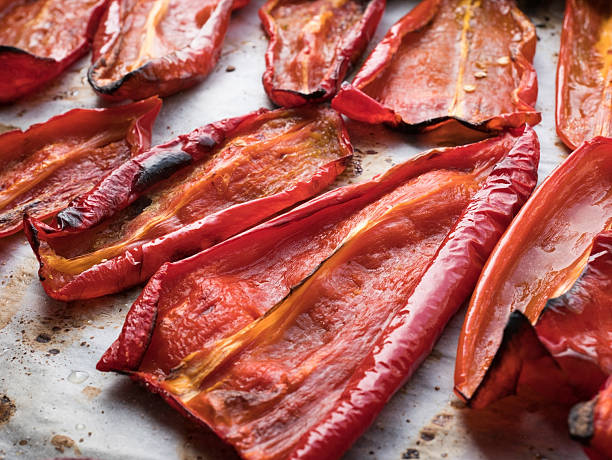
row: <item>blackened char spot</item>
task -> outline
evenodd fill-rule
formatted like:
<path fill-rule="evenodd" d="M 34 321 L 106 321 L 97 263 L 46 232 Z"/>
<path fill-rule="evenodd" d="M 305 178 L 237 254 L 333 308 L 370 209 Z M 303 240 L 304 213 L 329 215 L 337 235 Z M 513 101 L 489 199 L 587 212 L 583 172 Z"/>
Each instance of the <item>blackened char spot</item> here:
<path fill-rule="evenodd" d="M 169 177 L 175 172 L 191 162 L 192 156 L 182 151 L 174 152 L 163 152 L 148 158 L 141 163 L 142 168 L 136 179 L 133 187 L 134 191 L 142 191 L 154 184 Z"/>
<path fill-rule="evenodd" d="M 202 147 L 207 149 L 211 149 L 217 145 L 217 142 L 213 136 L 209 135 L 203 135 L 198 138 L 198 145 Z"/>
<path fill-rule="evenodd" d="M 579 403 L 572 407 L 568 417 L 568 422 L 570 434 L 572 438 L 581 442 L 586 443 L 594 436 L 594 411 L 597 401 L 597 397 L 591 401 Z"/>
<path fill-rule="evenodd" d="M 58 213 L 56 217 L 57 225 L 59 229 L 63 230 L 67 228 L 75 228 L 80 226 L 83 221 L 83 217 L 81 212 L 77 209 L 73 207 L 69 207 Z"/>

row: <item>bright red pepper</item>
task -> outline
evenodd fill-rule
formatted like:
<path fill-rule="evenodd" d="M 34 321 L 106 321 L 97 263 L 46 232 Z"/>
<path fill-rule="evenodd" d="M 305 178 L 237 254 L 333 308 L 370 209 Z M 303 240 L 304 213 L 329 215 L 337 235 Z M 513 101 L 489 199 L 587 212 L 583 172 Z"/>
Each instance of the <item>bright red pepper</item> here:
<path fill-rule="evenodd" d="M 596 136 L 612 136 L 612 112 L 610 108 L 612 101 L 612 56 L 610 52 L 612 45 L 612 4 L 607 0 L 567 0 L 565 16 L 562 32 L 558 66 L 556 106 L 556 122 L 558 135 L 569 148 L 574 149 L 583 142 Z"/>
<path fill-rule="evenodd" d="M 0 2 L 0 103 L 6 103 L 39 89 L 61 73 L 69 66 L 90 49 L 94 31 L 109 0 L 16 0 Z"/>
<path fill-rule="evenodd" d="M 541 118 L 534 108 L 537 95 L 537 78 L 532 62 L 535 51 L 536 36 L 534 26 L 516 6 L 514 0 L 424 0 L 393 26 L 371 54 L 351 84 L 345 83 L 331 105 L 352 119 L 372 123 L 384 123 L 414 130 L 428 130 L 451 124 L 460 124 L 482 131 L 499 130 L 509 126 L 520 126 L 525 123 L 537 124 Z"/>
<path fill-rule="evenodd" d="M 109 172 L 131 157 L 141 153 L 150 147 L 152 125 L 161 107 L 161 99 L 153 98 L 137 103 L 106 109 L 75 109 L 29 128 L 25 131 L 16 130 L 0 135 L 0 156 L 3 165 L 0 172 L 0 237 L 15 233 L 22 228 L 24 213 L 44 220 L 67 206 L 72 199 L 88 191 Z"/>
<path fill-rule="evenodd" d="M 98 369 L 129 373 L 186 415 L 211 428 L 246 458 L 337 458 L 364 431 L 391 396 L 412 373 L 430 351 L 447 322 L 470 293 L 490 251 L 537 182 L 539 146 L 533 129 L 523 128 L 494 139 L 462 147 L 431 151 L 397 166 L 369 182 L 339 188 L 306 203 L 292 211 L 181 262 L 166 265 L 151 279 L 129 312 L 120 337 L 99 361 Z"/>
<path fill-rule="evenodd" d="M 232 10 L 247 5 L 247 0 L 111 0 L 94 38 L 92 64 L 88 73 L 89 82 L 98 93 L 109 99 L 139 99 L 154 95 L 166 96 L 195 85 L 206 77 L 218 62 L 224 37 L 229 23 Z"/>
<path fill-rule="evenodd" d="M 328 108 L 306 108 L 297 110 L 260 111 L 208 125 L 148 151 L 117 168 L 93 189 L 59 214 L 50 228 L 33 219 L 27 219 L 26 234 L 41 263 L 39 274 L 46 292 L 52 297 L 63 300 L 94 297 L 118 291 L 147 280 L 164 262 L 181 259 L 220 242 L 325 189 L 343 169 L 352 150 L 340 115 Z"/>
<path fill-rule="evenodd" d="M 612 325 L 612 231 L 605 231 L 596 236 L 593 242 L 587 267 L 583 274 L 567 293 L 557 298 L 549 300 L 535 326 L 519 311 L 513 312 L 505 329 L 502 343 L 496 356 L 471 401 L 472 407 L 483 407 L 504 396 L 517 393 L 539 400 L 557 403 L 574 404 L 579 400 L 589 399 L 596 395 L 612 372 L 612 341 L 610 335 Z M 612 416 L 609 396 L 599 394 L 593 402 L 577 404 L 569 415 L 570 433 L 587 444 L 591 441 L 593 458 L 602 458 L 595 453 L 602 453 L 606 459 L 612 454 L 612 444 L 609 437 L 612 432 Z M 593 422 L 594 413 L 597 423 Z"/>
<path fill-rule="evenodd" d="M 455 378 L 455 391 L 467 401 L 474 403 L 475 398 L 482 399 L 481 406 L 495 399 L 495 384 L 488 390 L 482 390 L 486 373 L 503 343 L 503 332 L 512 311 L 521 311 L 533 325 L 538 320 L 548 300 L 566 292 L 578 278 L 588 262 L 593 239 L 599 232 L 612 228 L 612 139 L 597 138 L 582 145 L 546 179 L 526 204 L 499 243 L 484 269 L 471 301 L 459 341 Z M 556 353 L 550 342 L 551 352 Z M 482 396 L 483 391 L 492 395 Z"/>
<path fill-rule="evenodd" d="M 324 0 L 306 1 L 268 0 L 259 11 L 259 15 L 270 40 L 266 56 L 266 70 L 263 77 L 264 87 L 269 97 L 275 104 L 288 107 L 331 99 L 336 93 L 340 84 L 353 64 L 357 61 L 374 34 L 385 7 L 385 0 Z"/>

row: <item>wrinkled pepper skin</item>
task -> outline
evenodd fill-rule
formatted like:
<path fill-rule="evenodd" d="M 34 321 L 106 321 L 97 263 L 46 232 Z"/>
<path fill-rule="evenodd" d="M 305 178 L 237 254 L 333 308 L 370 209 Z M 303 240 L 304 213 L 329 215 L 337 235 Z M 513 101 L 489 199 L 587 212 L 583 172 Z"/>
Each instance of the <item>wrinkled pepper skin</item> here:
<path fill-rule="evenodd" d="M 38 219 L 46 219 L 66 207 L 73 199 L 89 190 L 108 173 L 128 159 L 149 149 L 153 124 L 162 104 L 157 97 L 135 103 L 106 109 L 76 109 L 54 117 L 43 123 L 34 125 L 25 131 L 16 130 L 0 135 L 0 238 L 21 230 L 25 213 Z"/>
<path fill-rule="evenodd" d="M 608 137 L 612 135 L 612 74 L 611 70 L 612 58 L 610 51 L 612 47 L 612 4 L 606 0 L 567 0 L 561 39 L 557 77 L 556 114 L 556 123 L 558 135 L 572 151 L 585 141 L 597 136 L 604 136 Z"/>
<path fill-rule="evenodd" d="M 94 188 L 56 216 L 50 227 L 32 218 L 26 219 L 26 234 L 41 263 L 39 273 L 45 290 L 51 297 L 63 300 L 98 297 L 146 281 L 164 262 L 181 259 L 216 244 L 325 189 L 344 168 L 352 149 L 340 115 L 328 108 L 306 108 L 270 111 L 263 109 L 245 116 L 225 120 L 205 126 L 137 156 L 116 169 Z"/>
<path fill-rule="evenodd" d="M 612 138 L 596 138 L 585 143 L 552 173 L 534 193 L 500 241 L 484 269 L 469 306 L 459 341 L 455 375 L 455 392 L 469 403 L 473 400 L 502 343 L 503 332 L 513 311 L 521 311 L 531 324 L 536 324 L 549 300 L 566 292 L 577 280 L 588 262 L 594 237 L 601 232 L 612 227 Z M 495 396 L 487 396 L 479 406 L 495 400 Z M 557 352 L 551 343 L 544 342 L 553 354 Z"/>
<path fill-rule="evenodd" d="M 89 50 L 94 33 L 108 0 L 15 0 L 0 2 L 0 103 L 7 103 L 33 92 L 42 87 L 61 73 Z"/>
<path fill-rule="evenodd" d="M 535 126 L 542 118 L 534 108 L 537 96 L 537 78 L 532 63 L 535 50 L 536 38 L 534 26 L 516 6 L 513 0 L 424 0 L 393 26 L 373 51 L 351 84 L 345 82 L 332 102 L 332 106 L 352 119 L 375 124 L 384 123 L 412 131 L 425 131 L 458 124 L 481 131 L 497 131 L 507 127 L 517 127 L 527 123 Z"/>
<path fill-rule="evenodd" d="M 266 56 L 266 70 L 263 76 L 264 90 L 276 105 L 288 107 L 329 100 L 337 93 L 340 84 L 353 64 L 358 60 L 374 34 L 385 8 L 385 0 L 322 0 L 308 1 L 268 0 L 259 11 L 261 22 L 270 40 Z"/>
<path fill-rule="evenodd" d="M 283 215 L 183 261 L 164 265 L 150 281 L 130 310 L 120 336 L 98 363 L 98 370 L 125 372 L 167 400 L 172 406 L 199 423 L 210 427 L 245 459 L 337 459 L 371 423 L 394 392 L 408 379 L 432 348 L 446 324 L 472 290 L 488 254 L 536 184 L 540 148 L 534 130 L 523 128 L 473 145 L 430 151 L 397 166 L 370 181 L 333 190 Z"/>
<path fill-rule="evenodd" d="M 110 4 L 103 17 L 94 38 L 92 64 L 88 72 L 89 82 L 96 91 L 107 99 L 141 99 L 153 95 L 166 96 L 195 85 L 201 81 L 212 71 L 219 59 L 222 45 L 233 9 L 245 6 L 248 0 L 110 0 Z"/>

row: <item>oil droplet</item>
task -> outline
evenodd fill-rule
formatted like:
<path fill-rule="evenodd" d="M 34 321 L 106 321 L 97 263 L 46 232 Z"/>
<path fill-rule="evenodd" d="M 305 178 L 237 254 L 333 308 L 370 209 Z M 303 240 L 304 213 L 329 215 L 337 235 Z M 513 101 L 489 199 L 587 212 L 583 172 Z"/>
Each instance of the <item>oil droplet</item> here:
<path fill-rule="evenodd" d="M 464 88 L 463 88 L 466 93 L 471 93 L 475 91 L 476 89 L 477 88 L 473 85 L 464 85 Z"/>
<path fill-rule="evenodd" d="M 79 423 L 75 425 L 75 429 L 81 431 L 85 430 L 86 426 L 84 424 L 80 423 Z"/>
<path fill-rule="evenodd" d="M 508 65 L 510 62 L 510 58 L 507 56 L 503 56 L 498 59 L 497 62 L 500 65 Z"/>
<path fill-rule="evenodd" d="M 82 371 L 71 371 L 67 379 L 72 383 L 79 384 L 85 382 L 89 376 L 90 375 L 86 372 Z"/>

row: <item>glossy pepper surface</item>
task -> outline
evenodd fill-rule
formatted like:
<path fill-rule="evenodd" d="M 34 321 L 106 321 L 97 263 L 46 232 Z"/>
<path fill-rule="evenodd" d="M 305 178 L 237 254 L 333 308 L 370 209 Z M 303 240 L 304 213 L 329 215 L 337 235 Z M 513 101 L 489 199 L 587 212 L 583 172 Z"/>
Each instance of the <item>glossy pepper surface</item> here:
<path fill-rule="evenodd" d="M 109 0 L 7 0 L 0 2 L 0 103 L 9 102 L 32 92 L 46 84 L 88 51 L 99 20 Z"/>
<path fill-rule="evenodd" d="M 557 404 L 563 403 L 569 406 L 581 400 L 594 398 L 590 402 L 576 404 L 568 414 L 570 435 L 588 445 L 587 450 L 592 458 L 609 458 L 612 453 L 610 438 L 612 431 L 612 415 L 610 403 L 609 389 L 600 390 L 612 373 L 612 341 L 610 335 L 612 321 L 612 231 L 604 231 L 596 236 L 592 243 L 588 265 L 578 281 L 563 295 L 548 301 L 535 326 L 519 311 L 513 312 L 504 332 L 504 338 L 492 364 L 471 401 L 473 407 L 483 407 L 507 395 L 514 394 L 525 395 L 533 399 Z"/>
<path fill-rule="evenodd" d="M 385 0 L 326 0 L 304 1 L 268 0 L 259 11 L 259 15 L 270 40 L 266 56 L 266 70 L 263 77 L 264 87 L 269 97 L 275 104 L 287 107 L 331 99 L 336 93 L 340 84 L 351 66 L 359 58 L 375 32 L 385 7 Z"/>
<path fill-rule="evenodd" d="M 110 4 L 103 17 L 94 38 L 92 64 L 88 73 L 89 82 L 98 93 L 107 98 L 116 99 L 139 99 L 154 95 L 166 96 L 192 86 L 201 81 L 212 71 L 220 56 L 221 48 L 233 9 L 244 6 L 249 0 L 110 0 Z"/>
<path fill-rule="evenodd" d="M 532 62 L 535 51 L 536 38 L 534 26 L 516 6 L 514 0 L 424 0 L 392 27 L 373 51 L 351 84 L 345 83 L 332 103 L 335 108 L 351 118 L 368 123 L 385 123 L 413 130 L 427 130 L 458 123 L 480 130 L 499 130 L 505 127 L 537 124 L 541 118 L 534 108 L 537 95 L 537 78 Z"/>
<path fill-rule="evenodd" d="M 34 125 L 25 131 L 16 130 L 0 135 L 0 156 L 2 163 L 0 170 L 0 237 L 15 233 L 22 228 L 24 213 L 39 219 L 46 219 L 66 207 L 73 199 L 89 190 L 109 172 L 131 157 L 141 153 L 150 147 L 152 125 L 161 107 L 161 99 L 151 98 L 137 103 L 106 109 L 75 109 L 52 118 L 44 123 Z"/>
<path fill-rule="evenodd" d="M 612 4 L 606 0 L 567 0 L 561 39 L 561 47 L 559 55 L 557 80 L 556 121 L 558 135 L 569 148 L 575 149 L 583 142 L 597 136 L 612 136 L 612 55 L 610 51 L 612 47 Z"/>
<path fill-rule="evenodd" d="M 588 262 L 594 236 L 612 226 L 612 139 L 596 138 L 581 146 L 544 181 L 521 211 L 501 240 L 488 261 L 474 292 L 460 336 L 455 374 L 455 391 L 468 402 L 474 398 L 502 343 L 504 329 L 513 311 L 521 311 L 531 324 L 535 324 L 549 300 L 564 293 L 575 283 Z"/>
<path fill-rule="evenodd" d="M 102 182 L 59 214 L 50 227 L 31 218 L 27 220 L 26 233 L 41 263 L 39 274 L 48 295 L 62 300 L 100 296 L 145 281 L 166 261 L 180 259 L 220 242 L 325 189 L 344 168 L 345 161 L 352 151 L 341 117 L 331 108 L 268 111 L 263 109 L 245 116 L 225 120 L 205 126 L 150 150 L 128 161 L 108 175 Z"/>
<path fill-rule="evenodd" d="M 338 458 L 363 432 L 394 393 L 431 350 L 446 323 L 470 293 L 489 252 L 537 182 L 539 146 L 532 128 L 523 128 L 494 139 L 462 147 L 430 151 L 393 168 L 370 181 L 333 190 L 281 216 L 185 260 L 163 266 L 149 282 L 129 312 L 120 337 L 98 363 L 98 369 L 129 373 L 186 415 L 211 428 L 245 458 Z"/>

